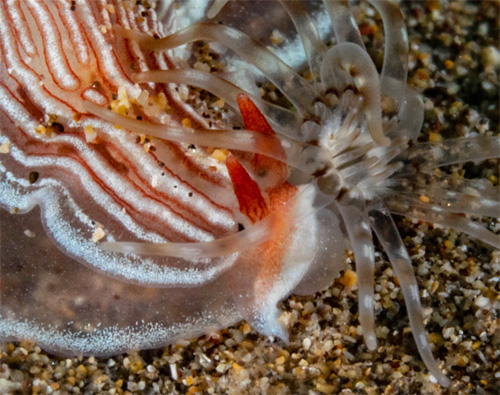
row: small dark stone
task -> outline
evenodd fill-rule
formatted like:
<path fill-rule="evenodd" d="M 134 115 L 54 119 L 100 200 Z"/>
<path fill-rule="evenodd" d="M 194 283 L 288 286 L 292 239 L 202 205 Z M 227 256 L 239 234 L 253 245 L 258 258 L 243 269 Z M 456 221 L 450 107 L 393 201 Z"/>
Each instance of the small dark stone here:
<path fill-rule="evenodd" d="M 64 131 L 64 126 L 62 124 L 55 122 L 56 123 L 52 123 L 51 127 L 55 132 L 59 133 L 63 133 Z"/>
<path fill-rule="evenodd" d="M 92 88 L 99 91 L 100 89 L 101 91 L 102 85 L 99 81 L 98 81 L 94 81 L 91 85 Z"/>
<path fill-rule="evenodd" d="M 34 184 L 38 179 L 39 177 L 39 173 L 35 171 L 31 171 L 29 175 L 29 180 L 30 184 Z"/>

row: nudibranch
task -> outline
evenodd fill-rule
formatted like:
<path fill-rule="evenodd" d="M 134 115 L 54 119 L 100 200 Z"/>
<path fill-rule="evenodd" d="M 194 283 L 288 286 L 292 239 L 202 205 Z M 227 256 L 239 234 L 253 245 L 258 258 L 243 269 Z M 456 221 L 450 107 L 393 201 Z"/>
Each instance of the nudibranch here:
<path fill-rule="evenodd" d="M 500 137 L 489 135 L 419 143 L 425 108 L 419 93 L 407 86 L 408 44 L 402 13 L 392 1 L 368 1 L 382 17 L 386 39 L 383 65 L 380 74 L 366 48 L 347 1 L 302 2 L 298 1 L 252 2 L 266 14 L 295 27 L 292 58 L 284 59 L 254 38 L 250 26 L 240 26 L 236 17 L 247 4 L 223 1 L 186 3 L 182 7 L 172 1 L 161 2 L 8 0 L 0 4 L 1 74 L 0 89 L 2 244 L 0 335 L 2 339 L 30 338 L 49 350 L 63 354 L 112 355 L 131 349 L 153 348 L 229 326 L 245 319 L 261 333 L 288 341 L 288 330 L 279 319 L 278 302 L 291 294 L 310 294 L 328 287 L 344 266 L 346 249 L 354 253 L 358 281 L 359 321 L 368 350 L 376 350 L 374 303 L 374 234 L 392 264 L 404 297 L 416 346 L 427 368 L 444 387 L 450 383 L 431 353 L 425 329 L 419 292 L 411 260 L 392 216 L 396 214 L 456 229 L 498 249 L 500 237 L 474 217 L 499 218 L 500 206 L 498 189 L 481 181 L 458 179 L 442 173 L 437 181 L 434 170 L 449 165 L 500 157 Z M 262 95 L 255 82 L 265 80 L 283 96 L 273 100 Z"/>

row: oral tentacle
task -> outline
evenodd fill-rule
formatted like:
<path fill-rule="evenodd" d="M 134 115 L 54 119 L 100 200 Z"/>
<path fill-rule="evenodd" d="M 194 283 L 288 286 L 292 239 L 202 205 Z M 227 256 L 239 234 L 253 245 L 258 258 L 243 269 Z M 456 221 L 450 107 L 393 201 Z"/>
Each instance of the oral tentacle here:
<path fill-rule="evenodd" d="M 353 149 L 337 156 L 333 160 L 333 162 L 336 170 L 341 171 L 350 164 L 352 165 L 354 160 L 355 161 L 365 160 L 363 158 L 368 151 L 373 148 L 373 144 L 368 144 Z"/>
<path fill-rule="evenodd" d="M 0 199 L 3 207 L 27 215 L 2 214 L 2 232 L 9 236 L 2 246 L 2 302 L 0 306 L 0 338 L 31 338 L 51 350 L 73 354 L 112 355 L 130 348 L 152 348 L 228 326 L 245 319 L 262 333 L 288 340 L 285 325 L 279 323 L 277 303 L 296 289 L 312 293 L 330 286 L 344 263 L 346 221 L 353 235 L 361 227 L 361 242 L 352 237 L 360 276 L 360 321 L 370 350 L 376 341 L 366 297 L 373 297 L 373 255 L 368 219 L 392 263 L 402 288 L 416 342 L 427 367 L 443 386 L 450 385 L 434 359 L 426 339 L 418 291 L 409 258 L 389 212 L 458 229 L 498 248 L 499 188 L 463 179 L 454 172 L 448 177 L 435 167 L 500 156 L 499 138 L 483 137 L 413 145 L 424 122 L 424 105 L 418 93 L 406 87 L 408 44 L 400 13 L 392 2 L 371 1 L 382 17 L 386 38 L 384 64 L 381 75 L 361 75 L 354 61 L 322 62 L 326 53 L 318 31 L 329 37 L 326 11 L 334 23 L 336 38 L 328 45 L 346 45 L 354 54 L 365 51 L 362 41 L 380 42 L 380 28 L 369 7 L 359 30 L 346 0 L 324 0 L 324 5 L 296 0 L 276 2 L 232 2 L 219 17 L 222 27 L 212 24 L 196 24 L 166 38 L 177 45 L 202 36 L 214 41 L 206 58 L 204 44 L 162 53 L 151 53 L 132 40 L 112 39 L 112 22 L 143 32 L 169 34 L 177 27 L 206 17 L 197 14 L 198 0 L 182 2 L 171 0 L 148 1 L 86 0 L 48 2 L 41 0 L 10 0 L 0 3 L 0 53 L 0 146 Z M 236 110 L 238 93 L 258 91 L 256 64 L 296 105 L 295 112 L 251 96 L 256 105 L 250 109 L 239 106 L 248 130 L 209 130 L 209 124 L 234 120 L 239 115 L 217 110 L 204 92 L 181 88 L 194 94 L 185 103 L 173 83 L 186 84 L 213 92 Z M 268 49 L 244 35 L 235 36 L 243 22 L 260 37 L 270 9 L 278 17 L 272 27 L 285 34 L 283 43 Z M 82 98 L 105 107 L 112 96 L 110 106 L 116 111 L 116 90 L 130 94 L 132 107 L 126 117 L 117 117 L 104 108 L 83 115 Z M 373 124 L 366 113 L 368 99 L 385 102 L 388 97 L 397 107 L 381 106 L 381 135 L 372 136 Z M 133 133 L 163 133 L 150 145 L 112 127 L 114 123 L 126 128 L 142 117 L 147 121 L 130 128 Z M 479 276 L 491 274 L 486 255 L 474 256 L 472 249 L 462 248 L 448 252 L 477 260 Z M 297 66 L 308 62 L 313 79 L 289 72 L 297 70 L 272 55 L 275 49 Z M 488 134 L 470 112 L 458 133 Z M 221 71 L 218 76 L 196 70 L 175 70 L 197 61 Z M 228 0 L 199 0 L 212 18 Z M 200 130 L 159 123 L 166 119 L 192 120 Z M 496 312 L 472 302 L 479 324 Z M 147 76 L 145 91 L 130 82 L 131 71 L 170 68 L 133 75 L 136 82 Z M 498 182 L 493 160 L 480 165 L 492 183 Z M 225 149 L 215 155 L 198 145 L 247 151 L 228 155 L 224 169 Z M 428 82 L 443 74 L 424 61 L 420 68 L 431 71 Z M 148 109 L 138 102 L 137 97 L 149 93 Z M 446 67 L 446 82 L 461 72 Z M 94 126 L 94 140 L 86 140 L 86 127 Z M 451 319 L 447 308 L 431 318 Z M 374 140 L 385 136 L 392 141 L 386 148 Z M 117 253 L 102 251 L 99 237 L 107 237 L 106 248 Z M 271 89 L 269 97 L 282 103 L 286 100 Z M 291 27 L 288 14 L 297 28 L 291 35 L 281 27 Z M 365 94 L 372 85 L 380 85 L 376 96 Z M 39 247 L 47 248 L 47 258 L 40 263 Z M 301 39 L 307 58 L 293 46 Z M 337 206 L 343 202 L 348 209 L 344 219 Z M 167 106 L 154 107 L 159 93 Z M 296 169 L 286 183 L 287 165 Z M 477 177 L 475 164 L 472 175 L 467 164 L 464 175 Z M 228 41 L 233 48 L 250 45 L 233 51 L 222 48 Z M 160 41 L 148 35 L 145 40 L 154 45 Z M 450 276 L 439 276 L 448 289 Z M 423 375 L 424 386 L 436 384 Z M 370 62 L 355 55 L 362 67 Z M 265 116 L 271 127 L 258 125 Z M 140 243 L 114 243 L 118 238 Z M 418 233 L 432 225 L 416 225 Z M 45 232 L 59 248 L 51 248 Z M 450 89 L 439 93 L 453 99 Z M 441 116 L 439 105 L 429 111 Z M 26 237 L 32 229 L 37 238 Z M 36 212 L 40 205 L 42 223 Z"/>
<path fill-rule="evenodd" d="M 399 170 L 402 168 L 403 164 L 399 162 L 397 162 L 378 169 L 378 172 L 374 171 L 367 177 L 356 183 L 356 188 L 362 191 L 367 191 L 366 195 L 370 196 L 374 195 L 378 193 L 382 194 L 386 193 L 387 188 L 386 184 L 386 180 L 388 179 Z"/>
<path fill-rule="evenodd" d="M 344 168 L 340 170 L 343 177 L 348 185 L 355 186 L 358 180 L 365 179 L 371 175 L 370 168 L 378 163 L 378 159 L 374 157 L 369 158 L 365 157 L 358 162 Z"/>

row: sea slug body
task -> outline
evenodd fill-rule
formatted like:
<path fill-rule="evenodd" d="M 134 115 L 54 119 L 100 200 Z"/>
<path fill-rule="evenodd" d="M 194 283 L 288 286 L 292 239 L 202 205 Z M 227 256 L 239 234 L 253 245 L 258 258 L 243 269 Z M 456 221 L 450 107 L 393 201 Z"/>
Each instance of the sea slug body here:
<path fill-rule="evenodd" d="M 380 72 L 365 47 L 364 40 L 347 1 L 324 2 L 277 1 L 255 3 L 292 31 L 281 53 L 261 44 L 246 26 L 238 27 L 241 2 L 216 1 L 180 6 L 175 2 L 77 1 L 10 0 L 0 4 L 0 51 L 0 117 L 2 234 L 9 229 L 9 242 L 2 241 L 0 339 L 32 339 L 47 349 L 62 354 L 113 355 L 127 350 L 158 347 L 247 320 L 259 333 L 290 341 L 277 304 L 292 293 L 306 295 L 328 288 L 345 266 L 346 251 L 352 251 L 356 267 L 355 282 L 358 288 L 360 328 L 368 351 L 378 347 L 375 319 L 375 239 L 386 254 L 405 299 L 409 320 L 419 353 L 429 371 L 443 387 L 451 382 L 431 353 L 413 264 L 396 224 L 393 214 L 457 230 L 481 241 L 490 248 L 500 249 L 500 236 L 477 218 L 499 218 L 500 201 L 497 187 L 484 182 L 456 177 L 436 168 L 500 157 L 500 137 L 485 132 L 480 136 L 431 141 L 418 141 L 424 118 L 422 95 L 407 85 L 409 47 L 402 13 L 393 2 L 374 0 L 367 2 L 381 15 L 386 39 L 383 65 Z M 293 42 L 302 43 L 301 53 L 291 60 L 283 55 L 298 53 Z"/>

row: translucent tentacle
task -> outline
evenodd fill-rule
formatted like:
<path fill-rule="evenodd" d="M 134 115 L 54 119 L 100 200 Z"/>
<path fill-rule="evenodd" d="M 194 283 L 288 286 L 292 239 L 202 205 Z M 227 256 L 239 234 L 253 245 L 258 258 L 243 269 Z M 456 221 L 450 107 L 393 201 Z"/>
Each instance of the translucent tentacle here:
<path fill-rule="evenodd" d="M 359 320 L 362 328 L 364 340 L 369 350 L 375 350 L 377 346 L 377 341 L 375 333 L 374 312 L 374 248 L 371 231 L 368 218 L 366 214 L 364 205 L 359 201 L 357 205 L 351 204 L 346 205 L 340 204 L 336 204 L 347 230 L 355 257 L 356 270 L 358 279 Z"/>
<path fill-rule="evenodd" d="M 385 172 L 390 169 L 399 168 L 404 165 L 400 163 L 388 164 L 404 150 L 407 148 L 405 136 L 394 140 L 390 147 L 381 147 L 376 145 L 371 141 L 365 144 L 361 144 L 357 147 L 340 154 L 333 159 L 336 170 L 340 170 L 344 167 L 352 162 L 359 162 L 351 165 L 356 167 L 355 171 L 348 169 L 342 171 L 342 175 L 346 178 L 352 176 L 357 177 L 361 173 L 369 172 L 371 175 L 365 180 L 374 185 L 377 183 L 372 182 L 371 178 Z M 391 176 L 396 170 L 391 170 Z M 391 166 L 396 164 L 396 167 Z"/>
<path fill-rule="evenodd" d="M 166 256 L 191 259 L 204 258 L 212 258 L 243 251 L 252 248 L 272 238 L 270 231 L 273 223 L 277 217 L 276 212 L 271 214 L 239 232 L 216 240 L 204 242 L 174 243 L 152 243 L 130 242 L 106 242 L 99 245 L 105 250 L 114 252 L 147 255 Z M 315 213 L 325 207 L 331 204 L 334 197 L 323 193 L 317 186 L 317 182 L 314 182 L 300 189 L 298 193 L 290 200 L 285 204 L 292 205 L 301 199 L 302 196 L 306 196 L 313 192 L 315 197 L 309 206 L 301 208 L 301 213 L 293 220 L 297 223 Z"/>
<path fill-rule="evenodd" d="M 321 83 L 324 91 L 329 91 L 333 90 L 337 92 L 341 92 L 352 80 L 349 75 L 345 72 L 337 70 L 333 64 L 329 62 L 324 58 L 321 64 L 320 73 Z"/>
<path fill-rule="evenodd" d="M 480 224 L 472 220 L 465 218 L 461 215 L 449 211 L 444 208 L 429 204 L 417 199 L 408 197 L 402 194 L 394 194 L 385 202 L 388 208 L 392 213 L 429 222 L 438 224 L 448 228 L 453 228 L 467 234 L 492 246 L 500 250 L 500 236 L 490 231 Z"/>
<path fill-rule="evenodd" d="M 168 1 L 159 1 L 157 4 L 155 11 L 159 20 L 161 20 L 165 18 L 171 6 Z"/>
<path fill-rule="evenodd" d="M 411 88 L 406 88 L 406 94 L 400 106 L 398 116 L 399 122 L 396 127 L 387 134 L 391 139 L 396 137 L 401 133 L 401 129 L 405 130 L 408 137 L 412 140 L 416 140 L 421 131 L 424 120 L 424 105 L 423 100 L 420 94 Z M 391 81 L 389 78 L 385 81 Z"/>
<path fill-rule="evenodd" d="M 408 135 L 412 140 L 416 139 L 422 128 L 424 117 L 424 112 L 423 101 L 418 93 L 407 86 L 408 60 L 408 38 L 403 16 L 400 9 L 394 4 L 390 2 L 377 0 L 370 0 L 383 19 L 385 39 L 385 47 L 384 62 L 380 79 L 381 93 L 394 99 L 399 107 L 399 112 L 398 116 L 400 123 L 397 132 L 402 128 L 407 130 Z M 394 134 L 388 134 L 393 138 Z"/>
<path fill-rule="evenodd" d="M 183 143 L 191 143 L 202 146 L 213 147 L 220 147 L 261 154 L 283 162 L 308 174 L 312 174 L 325 167 L 328 159 L 327 153 L 320 147 L 303 143 L 278 135 L 270 136 L 247 130 L 236 130 L 196 129 L 153 123 L 134 119 L 113 112 L 88 101 L 83 101 L 83 105 L 86 110 L 102 119 L 136 133 L 171 141 Z M 275 146 L 279 149 L 269 149 Z"/>
<path fill-rule="evenodd" d="M 290 16 L 294 24 L 301 39 L 308 61 L 313 79 L 317 72 L 323 56 L 326 50 L 326 47 L 321 39 L 316 27 L 309 14 L 305 11 L 303 6 L 299 0 L 279 0 Z"/>
<path fill-rule="evenodd" d="M 298 130 L 301 123 L 298 114 L 294 112 L 260 99 L 250 94 L 239 87 L 213 74 L 193 69 L 174 69 L 172 70 L 161 70 L 149 71 L 133 74 L 132 79 L 134 82 L 141 83 L 155 82 L 160 83 L 167 83 L 186 84 L 199 87 L 208 91 L 221 98 L 233 108 L 238 109 L 236 98 L 238 94 L 243 92 L 250 96 L 252 99 L 266 115 L 270 122 L 279 127 L 278 130 L 289 131 Z"/>
<path fill-rule="evenodd" d="M 378 161 L 377 166 L 381 168 L 385 167 L 391 161 L 407 149 L 408 145 L 408 138 L 405 136 L 401 136 L 392 141 L 391 147 L 384 147 L 376 146 L 372 149 L 371 149 L 367 155 L 369 157 L 377 157 Z"/>
<path fill-rule="evenodd" d="M 405 137 L 398 137 L 390 147 L 383 147 L 377 146 L 373 147 L 374 143 L 364 145 L 370 148 L 370 149 L 363 158 L 359 159 L 346 169 L 342 169 L 342 174 L 347 182 L 357 186 L 358 191 L 365 191 L 364 195 L 376 193 L 380 186 L 384 189 L 388 187 L 382 182 L 394 174 L 404 166 L 402 162 L 389 163 L 396 157 L 407 148 Z"/>
<path fill-rule="evenodd" d="M 364 145 L 370 148 L 364 157 L 354 162 L 349 168 L 342 170 L 342 174 L 345 178 L 346 182 L 356 185 L 358 190 L 368 192 L 370 195 L 382 189 L 386 189 L 388 185 L 383 181 L 390 178 L 404 166 L 403 162 L 398 161 L 390 163 L 394 158 L 398 157 L 401 153 L 407 149 L 407 137 L 401 136 L 392 141 L 391 147 L 385 147 L 377 146 L 372 142 Z"/>
<path fill-rule="evenodd" d="M 498 201 L 500 198 L 500 187 L 492 185 L 488 180 L 482 179 L 467 179 L 453 175 L 441 174 L 438 179 L 439 185 L 446 186 L 447 190 L 484 198 L 490 200 L 494 200 Z M 498 211 L 496 217 L 500 214 Z"/>
<path fill-rule="evenodd" d="M 355 20 L 352 14 L 347 0 L 323 0 L 323 2 L 331 20 L 335 35 L 338 44 L 346 42 L 354 43 L 358 45 L 362 48 L 365 48 L 363 41 Z"/>
<path fill-rule="evenodd" d="M 465 138 L 451 139 L 436 143 L 432 142 L 418 143 L 414 145 L 409 155 L 409 159 L 418 161 L 419 165 L 425 169 L 431 169 L 442 166 L 473 161 L 478 161 L 500 157 L 500 136 L 484 136 L 473 138 Z"/>
<path fill-rule="evenodd" d="M 227 3 L 230 0 L 214 0 L 207 12 L 207 17 L 210 19 L 214 18 L 222 9 Z"/>
<path fill-rule="evenodd" d="M 395 224 L 392 218 L 388 213 L 377 210 L 371 210 L 369 214 L 371 219 L 371 225 L 384 249 L 394 269 L 402 290 L 407 308 L 411 328 L 421 357 L 429 371 L 439 382 L 442 386 L 447 387 L 450 385 L 450 381 L 442 372 L 437 362 L 434 358 L 427 339 L 427 334 L 425 329 L 418 287 L 410 258 Z"/>
<path fill-rule="evenodd" d="M 365 113 L 369 131 L 374 141 L 383 146 L 388 146 L 391 142 L 384 134 L 382 126 L 381 112 L 380 89 L 378 73 L 372 61 L 367 53 L 360 46 L 350 43 L 344 43 L 335 46 L 328 50 L 324 58 L 321 73 L 323 78 L 328 72 L 328 64 L 332 64 L 341 71 L 347 72 L 351 75 L 358 90 L 364 99 L 363 109 Z"/>
<path fill-rule="evenodd" d="M 334 157 L 342 153 L 348 149 L 351 145 L 358 137 L 361 131 L 361 129 L 356 129 L 353 126 L 349 125 L 349 129 L 352 129 L 352 133 L 351 133 L 343 139 L 339 139 L 339 141 L 334 141 L 331 151 L 332 153 L 332 157 Z"/>
<path fill-rule="evenodd" d="M 336 156 L 333 160 L 336 169 L 341 170 L 343 166 L 345 166 L 357 159 L 359 160 L 362 156 L 366 154 L 369 150 L 373 148 L 373 143 L 369 144 L 363 145 L 362 146 L 355 148 L 351 150 L 347 150 L 346 152 Z"/>
<path fill-rule="evenodd" d="M 130 242 L 106 242 L 101 244 L 101 248 L 108 251 L 124 253 L 130 253 L 144 255 L 167 256 L 191 259 L 204 258 L 212 258 L 243 251 L 250 248 L 255 248 L 255 246 L 269 240 L 271 236 L 269 230 L 273 216 L 271 215 L 242 231 L 216 240 L 204 242 L 174 243 L 152 243 Z"/>
<path fill-rule="evenodd" d="M 462 213 L 479 216 L 500 217 L 500 189 L 493 187 L 483 189 L 484 194 L 472 188 L 456 188 L 465 192 L 460 192 L 456 190 L 450 190 L 450 187 L 442 188 L 443 183 L 440 181 L 429 184 L 421 183 L 411 183 L 400 180 L 392 182 L 393 190 L 398 190 L 399 193 L 408 197 L 420 196 L 431 204 L 444 208 L 448 211 L 456 213 Z"/>
<path fill-rule="evenodd" d="M 399 104 L 405 99 L 407 86 L 408 56 L 408 37 L 402 13 L 398 6 L 394 3 L 386 1 L 374 0 L 370 0 L 382 17 L 384 27 L 385 43 L 385 47 L 384 62 L 381 74 L 380 81 L 382 94 L 391 97 Z"/>
<path fill-rule="evenodd" d="M 366 178 L 370 173 L 370 168 L 378 163 L 378 159 L 374 157 L 368 158 L 363 158 L 363 160 L 356 163 L 343 169 L 342 170 L 342 175 L 346 181 L 353 185 L 357 184 L 354 180 Z"/>
<path fill-rule="evenodd" d="M 142 46 L 151 50 L 158 51 L 175 48 L 190 42 L 201 40 L 213 41 L 224 44 L 248 62 L 256 67 L 289 99 L 299 112 L 303 113 L 308 111 L 317 95 L 311 85 L 301 77 L 290 67 L 266 48 L 238 30 L 227 26 L 205 23 L 198 23 L 189 26 L 175 33 L 160 39 L 156 39 L 149 35 L 125 29 L 118 25 L 114 25 L 114 31 L 125 38 L 131 39 L 138 42 Z"/>
<path fill-rule="evenodd" d="M 394 190 L 398 191 L 406 189 L 411 187 L 411 180 L 416 180 L 415 183 L 429 185 L 431 189 L 435 185 L 451 192 L 463 193 L 475 197 L 481 197 L 487 200 L 499 201 L 500 197 L 500 187 L 494 186 L 487 179 L 467 179 L 453 174 L 449 175 L 441 172 L 437 174 L 434 172 L 430 174 L 422 173 L 416 175 L 414 167 L 408 166 L 408 168 L 394 176 L 386 185 Z"/>
<path fill-rule="evenodd" d="M 380 184 L 385 180 L 395 173 L 402 167 L 401 163 L 396 162 L 386 166 L 382 167 L 377 171 L 372 174 L 369 178 L 365 178 L 361 180 L 361 181 L 357 183 L 357 189 L 367 191 L 371 194 L 375 192 L 376 186 Z"/>

